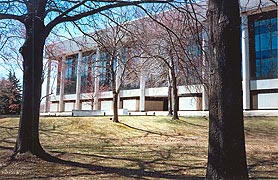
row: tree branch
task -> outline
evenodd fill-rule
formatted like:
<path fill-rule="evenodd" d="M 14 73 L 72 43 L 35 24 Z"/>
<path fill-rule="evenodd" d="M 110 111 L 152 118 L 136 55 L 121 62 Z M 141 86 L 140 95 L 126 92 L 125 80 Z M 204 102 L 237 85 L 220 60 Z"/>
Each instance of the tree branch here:
<path fill-rule="evenodd" d="M 10 19 L 17 20 L 23 23 L 24 23 L 24 16 L 19 16 L 11 14 L 4 14 L 0 13 L 0 20 Z"/>
<path fill-rule="evenodd" d="M 171 0 L 141 0 L 137 1 L 129 1 L 131 2 L 125 1 L 106 1 L 113 3 L 97 8 L 98 9 L 93 9 L 89 11 L 71 16 L 68 16 L 67 14 L 75 9 L 86 3 L 88 1 L 83 1 L 80 3 L 70 8 L 66 11 L 57 17 L 51 22 L 46 26 L 46 30 L 49 32 L 57 25 L 61 23 L 66 22 L 75 21 L 88 16 L 93 15 L 106 10 L 119 7 L 136 5 L 144 3 L 165 3 L 171 1 Z M 103 2 L 107 2 L 105 1 L 100 1 Z"/>

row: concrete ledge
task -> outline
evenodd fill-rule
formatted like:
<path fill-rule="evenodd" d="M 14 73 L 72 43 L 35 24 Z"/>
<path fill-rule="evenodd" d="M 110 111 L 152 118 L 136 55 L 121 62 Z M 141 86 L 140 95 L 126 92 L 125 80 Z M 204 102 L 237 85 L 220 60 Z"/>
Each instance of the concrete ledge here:
<path fill-rule="evenodd" d="M 72 116 L 72 112 L 49 112 L 47 113 L 40 113 L 40 116 Z"/>
<path fill-rule="evenodd" d="M 152 116 L 156 115 L 161 116 L 166 116 L 168 115 L 168 111 L 146 111 L 142 112 L 129 112 L 129 115 L 134 116 L 147 116 L 154 115 Z"/>
<path fill-rule="evenodd" d="M 72 116 L 80 117 L 85 116 L 104 116 L 108 115 L 109 116 L 113 115 L 113 111 L 97 110 L 72 110 Z M 128 110 L 126 109 L 118 109 L 118 114 L 121 115 L 128 115 Z"/>
<path fill-rule="evenodd" d="M 178 111 L 178 113 L 180 116 L 191 117 L 208 117 L 209 115 L 209 111 Z"/>
<path fill-rule="evenodd" d="M 278 114 L 278 110 L 245 110 L 247 111 L 243 111 L 244 116 L 249 117 L 255 116 L 259 116 L 263 117 L 264 116 L 269 116 L 267 117 L 271 116 L 275 117 L 276 116 L 277 118 Z"/>
<path fill-rule="evenodd" d="M 113 115 L 113 111 L 97 110 L 74 110 L 71 112 L 61 112 L 53 113 L 55 112 L 45 113 L 40 113 L 41 116 L 102 116 L 106 115 L 109 116 Z M 243 113 L 245 117 L 250 117 L 254 116 L 261 117 L 268 116 L 278 117 L 278 110 L 244 110 Z M 118 113 L 121 115 L 142 116 L 151 115 L 166 116 L 168 115 L 168 111 L 156 111 L 136 112 L 130 112 L 129 113 L 127 109 L 119 109 Z M 179 116 L 192 117 L 208 117 L 209 115 L 209 111 L 178 111 Z"/>

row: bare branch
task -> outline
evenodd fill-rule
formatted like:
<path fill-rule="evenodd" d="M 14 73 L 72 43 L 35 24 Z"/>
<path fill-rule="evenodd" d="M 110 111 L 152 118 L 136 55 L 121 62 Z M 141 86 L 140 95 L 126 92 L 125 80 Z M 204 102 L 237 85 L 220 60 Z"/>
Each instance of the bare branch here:
<path fill-rule="evenodd" d="M 0 20 L 10 19 L 17 20 L 23 23 L 24 23 L 24 16 L 20 16 L 11 14 L 6 14 L 0 13 Z"/>

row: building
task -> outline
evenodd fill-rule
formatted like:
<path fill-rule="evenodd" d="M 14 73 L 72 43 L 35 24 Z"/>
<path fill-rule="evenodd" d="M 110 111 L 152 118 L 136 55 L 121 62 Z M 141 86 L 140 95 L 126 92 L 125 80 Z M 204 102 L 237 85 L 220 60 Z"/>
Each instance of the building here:
<path fill-rule="evenodd" d="M 126 46 L 116 49 L 117 55 L 105 54 L 103 48 L 90 37 L 78 37 L 78 38 L 50 45 L 48 45 L 48 49 L 54 49 L 53 54 L 49 56 L 47 84 L 46 94 L 52 94 L 46 98 L 45 112 L 70 112 L 73 110 L 99 110 L 108 111 L 112 110 L 112 100 L 113 96 L 111 86 L 109 89 L 106 79 L 107 75 L 111 76 L 104 67 L 108 68 L 109 63 L 108 59 L 123 59 L 127 59 Z M 243 106 L 244 110 L 267 109 L 278 109 L 278 29 L 277 7 L 272 1 L 253 1 L 241 0 L 241 24 L 242 34 L 241 38 L 242 60 Z M 128 109 L 128 111 L 167 111 L 168 107 L 168 88 L 164 82 L 164 86 L 152 86 L 146 85 L 150 74 L 145 74 L 141 72 L 134 77 L 129 77 L 129 83 L 121 88 L 119 95 L 120 99 L 118 103 L 120 109 Z M 179 111 L 194 110 L 203 111 L 208 109 L 208 96 L 204 83 L 194 84 L 191 84 L 178 86 L 179 105 Z M 136 24 L 148 18 L 143 18 L 130 23 Z M 205 47 L 205 42 L 206 36 L 202 35 L 202 46 Z M 118 75 L 115 81 L 116 87 L 120 84 Z M 113 68 L 118 70 L 117 64 L 112 64 Z M 98 33 L 104 34 L 105 29 Z M 128 38 L 124 38 L 126 43 Z"/>

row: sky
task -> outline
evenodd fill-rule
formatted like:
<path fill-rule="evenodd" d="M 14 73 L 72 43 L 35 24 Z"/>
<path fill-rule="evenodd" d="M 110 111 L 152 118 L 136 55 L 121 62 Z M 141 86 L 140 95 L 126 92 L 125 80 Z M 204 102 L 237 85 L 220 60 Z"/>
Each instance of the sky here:
<path fill-rule="evenodd" d="M 9 71 L 5 65 L 4 61 L 0 58 L 0 79 L 3 78 L 7 78 Z M 19 68 L 13 68 L 12 70 L 14 71 L 16 76 L 21 82 L 22 85 L 22 75 L 23 73 L 21 69 Z"/>

